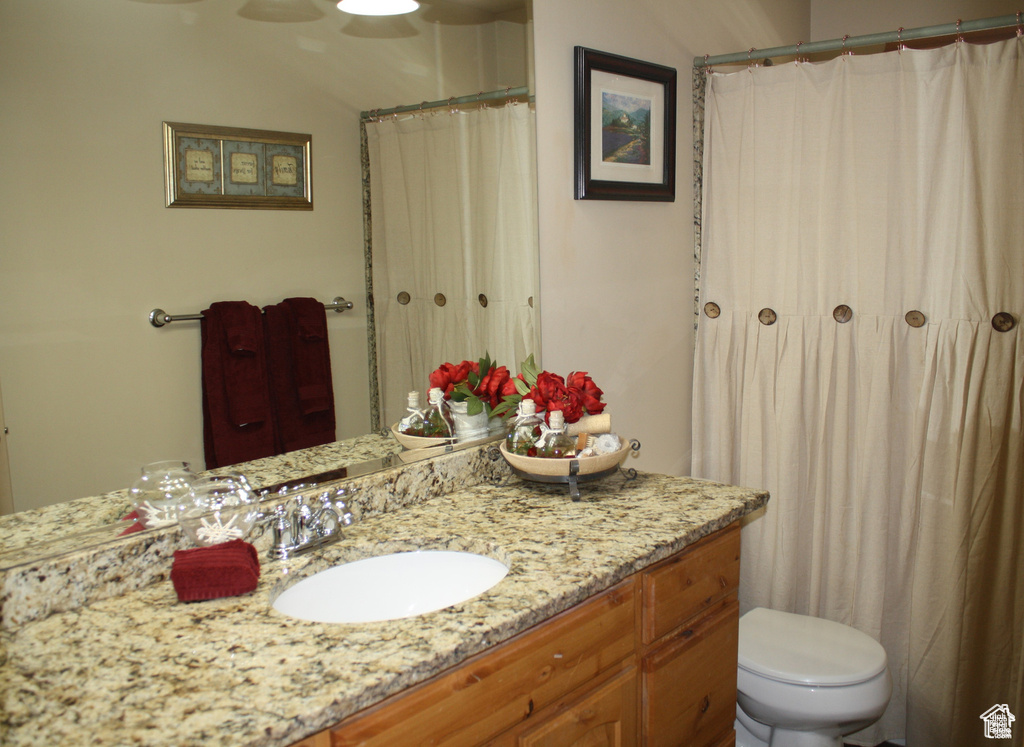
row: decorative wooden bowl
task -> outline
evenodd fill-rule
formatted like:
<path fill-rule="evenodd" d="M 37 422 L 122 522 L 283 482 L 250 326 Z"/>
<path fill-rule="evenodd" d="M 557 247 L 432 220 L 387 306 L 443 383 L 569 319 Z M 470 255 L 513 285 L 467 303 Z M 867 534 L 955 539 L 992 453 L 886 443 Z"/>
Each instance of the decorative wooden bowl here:
<path fill-rule="evenodd" d="M 422 437 L 412 436 L 399 432 L 397 428 L 397 424 L 393 424 L 390 428 L 392 434 L 405 449 L 415 449 L 440 446 L 454 442 L 454 438 Z"/>

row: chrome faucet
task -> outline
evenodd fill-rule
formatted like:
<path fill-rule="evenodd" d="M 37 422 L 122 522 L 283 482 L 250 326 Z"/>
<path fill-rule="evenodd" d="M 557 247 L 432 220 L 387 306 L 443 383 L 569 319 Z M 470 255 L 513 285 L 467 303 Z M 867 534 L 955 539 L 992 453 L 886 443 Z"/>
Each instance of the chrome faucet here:
<path fill-rule="evenodd" d="M 342 526 L 350 524 L 352 517 L 345 509 L 345 504 L 340 501 L 333 505 L 328 492 L 319 497 L 321 504 L 318 509 L 307 504 L 305 496 L 299 496 L 293 509 L 289 512 L 284 504 L 277 506 L 274 512 L 264 522 L 272 530 L 272 542 L 268 557 L 274 559 L 286 559 L 330 544 L 341 538 Z"/>

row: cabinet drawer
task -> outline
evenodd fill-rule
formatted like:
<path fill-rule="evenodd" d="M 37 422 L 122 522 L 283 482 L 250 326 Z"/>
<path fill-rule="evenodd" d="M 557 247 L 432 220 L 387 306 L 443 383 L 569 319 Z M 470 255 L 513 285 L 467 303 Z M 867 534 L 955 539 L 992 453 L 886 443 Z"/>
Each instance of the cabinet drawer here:
<path fill-rule="evenodd" d="M 643 641 L 645 645 L 652 643 L 704 609 L 738 589 L 740 565 L 740 531 L 738 522 L 729 527 L 701 540 L 690 548 L 659 565 L 643 573 Z"/>
<path fill-rule="evenodd" d="M 642 691 L 642 725 L 644 744 L 652 747 L 686 745 L 690 747 L 705 747 L 718 744 L 730 734 L 735 716 L 739 609 L 737 598 L 733 594 L 670 637 L 643 660 Z"/>
<path fill-rule="evenodd" d="M 516 743 L 518 747 L 631 747 L 637 744 L 637 670 L 631 666 L 618 675 L 579 698 L 564 709 L 521 735 Z"/>
<path fill-rule="evenodd" d="M 477 745 L 511 727 L 635 652 L 636 586 L 632 578 L 595 597 L 433 679 L 350 718 L 331 730 L 332 746 L 369 745 L 388 747 L 406 744 Z"/>

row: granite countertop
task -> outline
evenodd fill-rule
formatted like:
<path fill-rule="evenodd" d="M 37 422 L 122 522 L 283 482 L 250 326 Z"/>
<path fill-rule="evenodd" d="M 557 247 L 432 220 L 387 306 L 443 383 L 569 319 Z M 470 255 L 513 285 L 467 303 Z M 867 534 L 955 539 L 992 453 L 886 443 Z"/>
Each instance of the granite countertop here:
<path fill-rule="evenodd" d="M 316 554 L 287 561 L 271 561 L 261 555 L 262 577 L 257 591 L 240 597 L 187 604 L 178 603 L 172 584 L 165 580 L 1 631 L 0 685 L 3 689 L 0 742 L 12 746 L 48 743 L 86 743 L 96 745 L 287 745 L 330 726 L 353 713 L 425 679 L 556 614 L 766 504 L 768 493 L 691 479 L 641 473 L 632 481 L 620 474 L 582 486 L 583 501 L 570 502 L 565 487 L 523 482 L 506 474 L 497 484 L 480 484 L 365 517 L 347 529 L 343 539 Z M 403 620 L 366 624 L 320 624 L 288 618 L 271 609 L 272 600 L 288 585 L 323 568 L 362 557 L 418 549 L 465 549 L 495 557 L 511 566 L 508 576 L 485 594 L 454 607 Z"/>

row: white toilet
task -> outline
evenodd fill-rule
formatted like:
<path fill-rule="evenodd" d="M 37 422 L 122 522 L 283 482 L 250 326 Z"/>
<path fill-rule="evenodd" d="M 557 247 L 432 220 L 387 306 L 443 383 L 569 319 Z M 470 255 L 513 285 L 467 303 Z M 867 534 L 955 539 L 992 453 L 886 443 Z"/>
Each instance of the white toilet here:
<path fill-rule="evenodd" d="M 756 607 L 742 616 L 739 625 L 738 689 L 736 730 L 738 747 L 842 747 L 842 737 L 864 728 L 882 716 L 893 690 L 885 650 L 878 642 L 858 630 L 832 621 Z"/>

